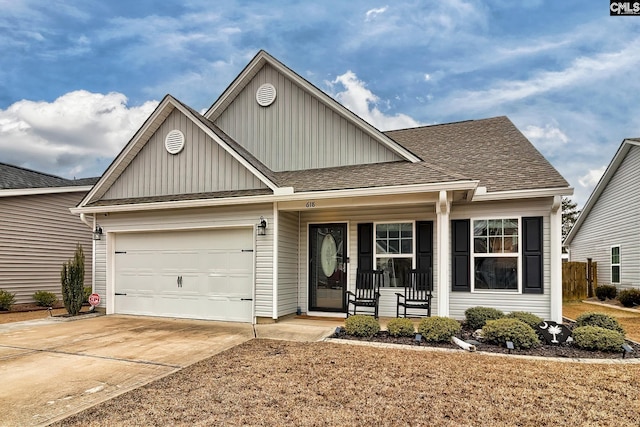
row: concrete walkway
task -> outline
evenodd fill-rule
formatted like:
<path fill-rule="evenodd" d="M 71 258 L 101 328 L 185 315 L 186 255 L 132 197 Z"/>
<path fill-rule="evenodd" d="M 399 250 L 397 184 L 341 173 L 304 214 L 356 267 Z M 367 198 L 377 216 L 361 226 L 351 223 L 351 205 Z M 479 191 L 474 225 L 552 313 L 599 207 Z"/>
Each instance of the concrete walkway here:
<path fill-rule="evenodd" d="M 0 390 L 0 426 L 28 426 L 48 424 L 169 374 L 256 337 L 300 341 L 317 341 L 329 335 L 345 320 L 330 320 L 324 321 L 291 319 L 272 324 L 258 325 L 222 322 L 114 315 L 66 321 L 54 318 L 0 325 L 0 376 L 2 383 Z"/>

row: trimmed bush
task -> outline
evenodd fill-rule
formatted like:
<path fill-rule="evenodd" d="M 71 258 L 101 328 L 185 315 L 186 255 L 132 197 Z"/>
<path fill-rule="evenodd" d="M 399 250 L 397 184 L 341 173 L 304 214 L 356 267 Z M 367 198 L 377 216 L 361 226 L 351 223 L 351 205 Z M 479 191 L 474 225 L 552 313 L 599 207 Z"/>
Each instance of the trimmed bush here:
<path fill-rule="evenodd" d="M 624 336 L 625 332 L 623 328 L 615 318 L 609 315 L 601 313 L 593 312 L 589 312 L 581 314 L 576 320 L 576 327 L 591 326 L 595 326 L 619 332 Z"/>
<path fill-rule="evenodd" d="M 624 343 L 624 336 L 619 332 L 605 328 L 596 326 L 582 326 L 574 329 L 572 333 L 575 345 L 581 348 L 590 350 L 611 351 L 622 351 L 622 346 Z"/>
<path fill-rule="evenodd" d="M 602 301 L 604 301 L 608 298 L 609 299 L 615 299 L 617 294 L 617 288 L 613 285 L 600 285 L 602 286 L 598 286 L 595 290 L 595 293 L 598 299 Z"/>
<path fill-rule="evenodd" d="M 495 320 L 504 317 L 504 313 L 501 311 L 494 308 L 484 307 L 471 307 L 465 311 L 465 315 L 467 326 L 473 330 L 480 329 L 485 325 L 488 320 Z"/>
<path fill-rule="evenodd" d="M 452 336 L 457 335 L 461 329 L 461 325 L 457 320 L 445 317 L 434 316 L 432 317 L 423 318 L 418 325 L 418 331 L 427 342 L 449 342 Z"/>
<path fill-rule="evenodd" d="M 78 243 L 74 254 L 74 258 L 69 260 L 67 263 L 63 263 L 63 267 L 61 271 L 61 281 L 63 301 L 65 307 L 68 313 L 73 316 L 78 315 L 82 307 L 84 299 L 84 256 L 82 246 Z"/>
<path fill-rule="evenodd" d="M 12 293 L 8 291 L 0 289 L 0 310 L 4 311 L 8 311 L 12 307 L 15 302 L 15 294 Z"/>
<path fill-rule="evenodd" d="M 350 335 L 366 337 L 370 337 L 374 335 L 380 331 L 380 325 L 378 320 L 371 316 L 365 315 L 353 315 L 345 320 L 345 329 L 346 333 Z"/>
<path fill-rule="evenodd" d="M 510 313 L 505 316 L 507 318 L 512 318 L 520 320 L 525 323 L 531 327 L 535 330 L 537 330 L 537 326 L 544 320 L 533 313 L 520 311 L 516 311 Z"/>
<path fill-rule="evenodd" d="M 414 325 L 411 319 L 405 318 L 394 318 L 387 323 L 387 329 L 390 335 L 396 337 L 404 336 L 405 337 L 410 337 L 415 334 L 415 330 Z"/>
<path fill-rule="evenodd" d="M 489 320 L 482 329 L 484 339 L 495 344 L 506 346 L 506 341 L 512 341 L 515 348 L 527 349 L 539 345 L 539 338 L 535 331 L 528 325 L 522 321 L 514 318 L 502 318 L 495 320 Z"/>
<path fill-rule="evenodd" d="M 632 307 L 636 305 L 640 305 L 640 289 L 630 288 L 632 289 L 626 289 L 619 292 L 617 297 L 623 306 L 628 307 Z"/>
<path fill-rule="evenodd" d="M 33 298 L 38 306 L 47 307 L 51 307 L 56 304 L 58 300 L 56 295 L 53 293 L 45 291 L 36 291 L 33 296 Z"/>

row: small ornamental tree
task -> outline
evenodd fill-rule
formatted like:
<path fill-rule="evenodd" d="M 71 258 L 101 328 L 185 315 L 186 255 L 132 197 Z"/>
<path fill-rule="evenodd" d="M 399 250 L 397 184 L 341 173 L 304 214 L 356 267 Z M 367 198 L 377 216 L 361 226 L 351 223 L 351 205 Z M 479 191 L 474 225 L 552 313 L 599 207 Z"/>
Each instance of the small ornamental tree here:
<path fill-rule="evenodd" d="M 74 258 L 63 264 L 61 272 L 61 279 L 63 302 L 68 313 L 73 316 L 78 315 L 82 307 L 84 300 L 84 255 L 82 247 L 78 242 L 75 253 Z"/>

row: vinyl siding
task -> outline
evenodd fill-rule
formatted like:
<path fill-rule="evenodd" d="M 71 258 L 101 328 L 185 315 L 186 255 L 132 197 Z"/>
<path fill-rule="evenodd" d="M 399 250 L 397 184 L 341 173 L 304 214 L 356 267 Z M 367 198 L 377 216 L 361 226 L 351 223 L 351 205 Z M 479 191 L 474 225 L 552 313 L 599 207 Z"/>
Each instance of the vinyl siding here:
<path fill-rule="evenodd" d="M 278 288 L 278 317 L 293 313 L 295 313 L 298 306 L 298 280 L 299 236 L 297 232 L 299 226 L 297 212 L 280 212 L 278 220 L 278 280 L 277 284 Z"/>
<path fill-rule="evenodd" d="M 300 266 L 300 274 L 298 291 L 300 298 L 299 304 L 305 313 L 308 308 L 308 271 L 309 247 L 308 224 L 339 222 L 348 222 L 348 242 L 350 263 L 348 265 L 348 289 L 354 289 L 357 269 L 357 223 L 378 222 L 402 222 L 423 220 L 428 221 L 434 221 L 434 227 L 436 218 L 434 205 L 423 204 L 425 205 L 417 205 L 393 207 L 373 207 L 344 209 L 340 210 L 304 211 L 300 213 L 300 256 L 299 260 Z M 379 310 L 380 317 L 396 317 L 396 293 L 402 291 L 402 288 L 382 288 Z M 437 315 L 437 293 L 434 285 L 434 297 L 432 301 L 432 315 Z M 434 279 L 437 275 L 437 260 L 439 255 L 435 251 L 435 232 L 434 235 Z"/>
<path fill-rule="evenodd" d="M 640 147 L 632 146 L 585 219 L 570 245 L 570 256 L 572 261 L 586 262 L 587 257 L 598 263 L 597 271 L 599 284 L 611 284 L 611 271 L 610 252 L 611 246 L 619 245 L 621 258 L 620 271 L 620 288 L 640 287 L 640 193 L 638 189 L 640 182 Z"/>
<path fill-rule="evenodd" d="M 116 233 L 116 240 L 118 232 L 135 231 L 148 231 L 202 229 L 224 227 L 240 227 L 253 226 L 258 223 L 260 216 L 266 218 L 269 224 L 273 224 L 273 209 L 271 204 L 263 204 L 239 207 L 204 208 L 134 213 L 113 213 L 98 219 L 105 233 Z M 254 315 L 258 317 L 272 317 L 273 299 L 272 285 L 273 279 L 273 227 L 268 227 L 266 236 L 255 236 L 255 293 L 254 300 L 255 310 Z M 100 265 L 105 262 L 98 259 L 96 265 Z"/>
<path fill-rule="evenodd" d="M 16 303 L 33 303 L 33 294 L 39 290 L 55 293 L 61 301 L 60 271 L 63 263 L 73 257 L 77 242 L 82 245 L 85 256 L 85 286 L 91 286 L 92 280 L 91 262 L 92 258 L 92 230 L 75 215 L 69 213 L 69 208 L 76 206 L 84 196 L 85 192 L 8 197 L 0 198 L 0 288 L 16 294 Z"/>
<path fill-rule="evenodd" d="M 214 122 L 273 171 L 300 170 L 401 160 L 399 156 L 394 153 L 307 92 L 270 66 L 266 64 L 237 97 Z M 273 104 L 268 107 L 260 107 L 256 101 L 256 91 L 263 83 L 272 83 L 276 89 L 277 95 Z"/>
<path fill-rule="evenodd" d="M 451 211 L 451 219 L 503 218 L 510 217 L 543 216 L 543 249 L 544 253 L 543 282 L 544 294 L 509 294 L 497 291 L 493 292 L 450 292 L 450 311 L 449 316 L 458 319 L 463 319 L 465 310 L 470 307 L 481 306 L 494 307 L 505 312 L 518 311 L 526 311 L 531 312 L 545 319 L 550 319 L 550 223 L 549 218 L 552 201 L 551 199 L 538 199 L 530 201 L 515 201 L 476 203 L 464 205 L 453 205 Z M 521 276 L 522 272 L 521 264 L 518 270 Z M 473 276 L 473 263 L 471 273 Z M 473 230 L 473 223 L 470 228 Z"/>
<path fill-rule="evenodd" d="M 115 199 L 235 190 L 267 188 L 261 181 L 220 146 L 194 123 L 178 110 L 174 109 L 128 166 L 106 192 L 102 199 Z M 169 154 L 164 147 L 165 136 L 173 129 L 181 130 L 186 138 L 183 150 L 175 155 Z"/>
<path fill-rule="evenodd" d="M 106 307 L 106 240 L 103 235 L 103 239 L 95 242 L 95 265 L 94 269 L 95 281 L 93 292 L 99 294 L 101 298 L 101 301 L 99 307 L 103 308 Z"/>

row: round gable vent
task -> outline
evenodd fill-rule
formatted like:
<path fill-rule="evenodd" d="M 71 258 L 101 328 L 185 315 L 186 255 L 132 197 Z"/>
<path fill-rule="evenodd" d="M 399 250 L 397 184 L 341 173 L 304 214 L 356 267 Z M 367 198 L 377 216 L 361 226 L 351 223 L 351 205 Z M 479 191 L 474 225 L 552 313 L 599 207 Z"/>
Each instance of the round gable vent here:
<path fill-rule="evenodd" d="M 256 99 L 259 105 L 265 107 L 269 106 L 275 101 L 276 97 L 276 90 L 274 86 L 270 83 L 266 83 L 261 85 L 258 89 L 256 93 Z"/>
<path fill-rule="evenodd" d="M 165 147 L 167 151 L 171 154 L 175 155 L 182 151 L 184 147 L 185 140 L 184 135 L 180 130 L 171 130 L 167 135 L 165 139 Z"/>

